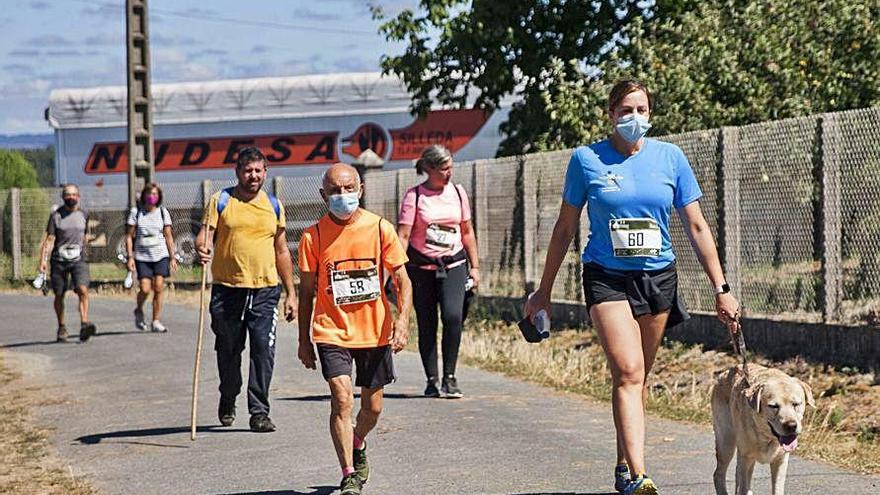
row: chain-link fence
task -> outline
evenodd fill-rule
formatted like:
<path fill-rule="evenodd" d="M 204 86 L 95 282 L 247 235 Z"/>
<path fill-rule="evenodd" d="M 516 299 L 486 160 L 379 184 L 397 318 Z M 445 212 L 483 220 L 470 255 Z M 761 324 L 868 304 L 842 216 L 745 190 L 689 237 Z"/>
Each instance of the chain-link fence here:
<path fill-rule="evenodd" d="M 681 147 L 690 161 L 704 194 L 700 206 L 716 238 L 729 282 L 749 313 L 775 319 L 876 324 L 880 321 L 880 143 L 872 136 L 880 124 L 880 109 L 875 108 L 661 137 Z M 453 181 L 462 185 L 470 198 L 483 275 L 482 294 L 521 297 L 539 282 L 550 237 L 559 211 L 565 172 L 571 151 L 562 151 L 457 164 Z M 12 277 L 14 252 L 21 262 L 20 277 L 35 275 L 37 253 L 49 213 L 60 201 L 59 188 L 34 190 L 0 191 L 0 248 L 6 254 L 0 258 L 0 269 L 5 277 Z M 89 260 L 106 268 L 94 278 L 122 278 L 125 272 L 118 258 L 124 242 L 127 190 L 125 186 L 81 187 L 83 205 L 90 213 L 94 239 Z M 188 264 L 194 259 L 194 239 L 209 195 L 235 183 L 231 180 L 166 184 L 163 203 L 172 213 L 177 254 Z M 288 243 L 294 251 L 303 230 L 327 211 L 319 194 L 320 176 L 273 179 L 267 186 L 285 207 Z M 713 311 L 712 290 L 679 220 L 672 219 L 672 240 L 677 254 L 681 293 L 691 310 Z M 423 180 L 413 169 L 386 171 L 365 171 L 365 206 L 395 223 L 404 192 Z M 588 238 L 587 214 L 564 260 L 552 293 L 555 301 L 582 302 L 580 254 Z"/>
<path fill-rule="evenodd" d="M 840 278 L 841 297 L 839 315 L 844 322 L 868 322 L 875 325 L 880 324 L 880 143 L 875 136 L 880 125 L 880 108 L 839 113 L 827 118 L 823 138 L 826 145 L 826 160 L 836 176 L 832 186 L 836 196 L 829 195 L 826 187 L 826 204 L 833 206 L 825 214 L 826 223 L 831 225 L 839 236 L 838 256 L 841 262 L 833 274 Z"/>
<path fill-rule="evenodd" d="M 819 321 L 856 324 L 880 324 L 880 145 L 870 134 L 880 123 L 880 109 L 861 110 L 666 136 L 660 138 L 678 145 L 688 158 L 704 193 L 700 206 L 716 238 L 728 279 L 750 316 L 804 322 Z M 481 292 L 488 295 L 521 297 L 540 281 L 548 244 L 559 209 L 569 151 L 479 161 L 458 166 L 454 180 L 465 185 L 471 198 L 484 280 Z M 714 299 L 709 282 L 678 218 L 671 221 L 673 245 L 676 251 L 682 296 L 693 311 L 714 312 Z M 587 240 L 589 226 L 585 215 L 557 276 L 552 298 L 557 301 L 582 301 L 580 253 Z M 394 220 L 403 193 L 416 177 L 407 171 L 372 173 L 367 182 L 384 184 L 368 199 L 367 206 Z"/>

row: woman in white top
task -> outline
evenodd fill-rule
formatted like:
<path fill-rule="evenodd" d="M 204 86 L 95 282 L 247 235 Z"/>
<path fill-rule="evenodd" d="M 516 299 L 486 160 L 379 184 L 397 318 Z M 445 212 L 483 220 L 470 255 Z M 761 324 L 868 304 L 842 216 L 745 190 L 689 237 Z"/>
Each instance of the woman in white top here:
<path fill-rule="evenodd" d="M 170 272 L 177 269 L 177 260 L 171 255 L 174 251 L 170 212 L 162 206 L 162 191 L 156 183 L 146 185 L 141 194 L 139 206 L 131 209 L 127 224 L 128 225 L 126 243 L 129 271 L 136 272 L 139 283 L 139 290 L 136 301 L 137 305 L 134 313 L 136 326 L 140 331 L 149 329 L 155 332 L 166 332 L 167 328 L 159 320 L 162 308 L 162 297 L 164 286 L 164 279 L 170 276 Z M 152 318 L 150 325 L 145 321 L 143 309 L 144 304 L 151 291 L 153 295 Z"/>

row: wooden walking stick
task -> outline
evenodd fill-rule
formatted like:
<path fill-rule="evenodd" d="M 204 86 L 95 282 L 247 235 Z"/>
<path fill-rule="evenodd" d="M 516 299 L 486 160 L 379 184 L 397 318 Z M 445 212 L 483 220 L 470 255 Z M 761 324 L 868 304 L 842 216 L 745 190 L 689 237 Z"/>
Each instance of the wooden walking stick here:
<path fill-rule="evenodd" d="M 208 263 L 202 266 L 202 272 L 200 296 L 198 328 L 195 362 L 193 373 L 192 399 L 191 416 L 191 439 L 193 442 L 196 438 L 196 423 L 197 409 L 198 387 L 198 380 L 200 368 L 201 351 L 203 340 L 206 297 L 207 274 L 209 267 Z"/>

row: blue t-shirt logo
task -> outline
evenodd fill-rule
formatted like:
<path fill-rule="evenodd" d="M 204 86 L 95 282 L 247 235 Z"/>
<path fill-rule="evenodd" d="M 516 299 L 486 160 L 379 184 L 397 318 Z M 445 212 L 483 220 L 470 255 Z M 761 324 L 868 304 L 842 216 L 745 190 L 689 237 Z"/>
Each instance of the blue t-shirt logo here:
<path fill-rule="evenodd" d="M 620 180 L 624 179 L 624 177 L 620 175 L 614 174 L 610 169 L 605 175 L 600 178 L 607 181 L 607 186 L 600 191 L 605 192 L 615 192 L 621 190 L 620 184 Z"/>

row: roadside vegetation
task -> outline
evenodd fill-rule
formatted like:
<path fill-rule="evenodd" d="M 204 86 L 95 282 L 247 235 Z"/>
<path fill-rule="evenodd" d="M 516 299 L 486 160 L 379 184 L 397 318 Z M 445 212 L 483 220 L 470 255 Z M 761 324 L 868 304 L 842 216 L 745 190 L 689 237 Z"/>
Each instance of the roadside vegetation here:
<path fill-rule="evenodd" d="M 3 351 L 0 351 L 0 493 L 22 495 L 95 495 L 99 493 L 91 487 L 87 481 L 74 475 L 74 471 L 68 466 L 64 465 L 51 454 L 48 437 L 51 432 L 34 424 L 31 416 L 34 408 L 44 404 L 46 399 L 41 397 L 36 389 L 23 385 L 20 375 L 10 370 L 5 361 Z"/>
<path fill-rule="evenodd" d="M 813 389 L 817 407 L 807 411 L 797 455 L 865 473 L 880 474 L 880 384 L 874 374 L 851 368 L 835 368 L 798 359 L 776 362 L 755 356 L 753 363 L 776 367 L 807 382 Z M 610 402 L 611 382 L 604 355 L 595 333 L 590 330 L 562 330 L 540 344 L 528 344 L 522 339 L 515 325 L 497 321 L 484 320 L 469 323 L 462 339 L 461 356 L 464 363 L 560 390 Z M 732 354 L 666 340 L 661 348 L 649 380 L 648 410 L 652 414 L 670 419 L 692 422 L 711 429 L 710 391 L 717 373 L 738 363 Z"/>

